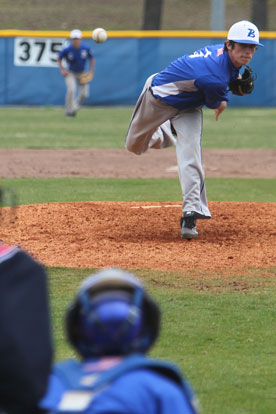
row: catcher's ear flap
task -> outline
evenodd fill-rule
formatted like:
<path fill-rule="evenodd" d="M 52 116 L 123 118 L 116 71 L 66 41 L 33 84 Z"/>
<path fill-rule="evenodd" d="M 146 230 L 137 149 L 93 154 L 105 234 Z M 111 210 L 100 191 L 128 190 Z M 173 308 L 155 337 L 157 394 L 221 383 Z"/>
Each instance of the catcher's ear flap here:
<path fill-rule="evenodd" d="M 78 300 L 75 300 L 68 308 L 66 313 L 65 320 L 65 327 L 67 338 L 69 342 L 74 348 L 76 350 L 78 350 L 78 344 L 81 338 L 80 326 L 79 322 L 81 309 L 81 306 Z"/>
<path fill-rule="evenodd" d="M 148 331 L 149 339 L 148 345 L 145 347 L 144 352 L 148 351 L 153 345 L 157 339 L 159 335 L 160 331 L 161 319 L 161 314 L 159 306 L 147 295 L 144 300 L 143 306 L 145 314 L 145 321 L 146 325 L 145 329 Z"/>

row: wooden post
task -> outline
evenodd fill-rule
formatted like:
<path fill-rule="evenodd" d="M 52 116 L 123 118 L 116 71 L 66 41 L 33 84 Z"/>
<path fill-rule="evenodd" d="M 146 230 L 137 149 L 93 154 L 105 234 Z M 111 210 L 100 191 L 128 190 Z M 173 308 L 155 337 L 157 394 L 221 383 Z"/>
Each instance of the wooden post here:
<path fill-rule="evenodd" d="M 144 0 L 144 13 L 143 26 L 143 30 L 160 30 L 161 28 L 161 21 L 163 4 L 163 0 Z"/>
<path fill-rule="evenodd" d="M 256 24 L 259 30 L 267 30 L 268 28 L 268 1 L 266 0 L 251 0 L 251 13 L 252 23 Z"/>

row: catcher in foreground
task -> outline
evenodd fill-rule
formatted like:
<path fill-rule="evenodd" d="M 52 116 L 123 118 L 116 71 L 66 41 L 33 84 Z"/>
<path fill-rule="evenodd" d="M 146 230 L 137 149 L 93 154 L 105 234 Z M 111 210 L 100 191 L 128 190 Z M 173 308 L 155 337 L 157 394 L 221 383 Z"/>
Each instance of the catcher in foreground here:
<path fill-rule="evenodd" d="M 139 98 L 133 113 L 126 139 L 126 148 L 139 156 L 150 148 L 158 149 L 176 145 L 179 174 L 183 197 L 183 216 L 180 221 L 181 231 L 181 236 L 186 239 L 196 238 L 198 234 L 196 227 L 196 220 L 212 218 L 208 207 L 201 153 L 202 121 L 202 109 L 204 105 L 214 110 L 216 121 L 227 106 L 229 90 L 241 96 L 252 92 L 255 78 L 250 68 L 246 67 L 242 76 L 240 72 L 243 66 L 248 65 L 252 58 L 258 45 L 262 46 L 259 42 L 259 30 L 253 23 L 246 21 L 241 21 L 234 24 L 230 29 L 225 43 L 205 47 L 189 55 L 185 55 L 174 61 L 162 71 L 149 77 Z"/>
<path fill-rule="evenodd" d="M 158 306 L 150 296 L 138 278 L 131 274 L 118 269 L 111 268 L 99 271 L 84 280 L 72 304 L 68 309 L 66 317 L 66 326 L 67 336 L 74 349 L 79 355 L 81 359 L 68 359 L 54 365 L 48 384 L 48 389 L 39 406 L 50 414 L 148 414 L 197 414 L 198 410 L 196 397 L 189 384 L 175 365 L 161 360 L 150 358 L 146 355 L 159 335 L 160 321 L 160 311 Z"/>
<path fill-rule="evenodd" d="M 89 46 L 82 41 L 82 32 L 79 30 L 73 30 L 70 35 L 71 44 L 60 51 L 58 57 L 58 62 L 61 74 L 65 77 L 66 87 L 67 87 L 66 102 L 66 110 L 65 115 L 71 117 L 76 115 L 77 111 L 82 103 L 89 95 L 89 83 L 93 79 L 94 67 L 94 58 Z M 88 60 L 90 64 L 90 68 L 89 72 L 85 72 L 86 61 Z M 67 70 L 62 63 L 63 59 L 67 62 L 68 68 Z M 78 87 L 78 95 L 75 100 L 75 94 L 77 85 Z"/>

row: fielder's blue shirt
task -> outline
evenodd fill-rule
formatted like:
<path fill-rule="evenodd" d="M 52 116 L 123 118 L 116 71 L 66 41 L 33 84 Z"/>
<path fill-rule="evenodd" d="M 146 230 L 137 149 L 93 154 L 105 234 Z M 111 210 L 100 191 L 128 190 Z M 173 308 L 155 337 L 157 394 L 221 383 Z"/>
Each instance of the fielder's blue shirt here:
<path fill-rule="evenodd" d="M 93 55 L 91 50 L 89 46 L 81 41 L 80 48 L 78 49 L 74 49 L 71 43 L 68 47 L 67 47 L 61 50 L 58 55 L 59 59 L 65 59 L 68 64 L 68 67 L 70 71 L 77 73 L 83 72 L 85 70 L 85 66 L 87 59 L 93 58 Z"/>
<path fill-rule="evenodd" d="M 218 44 L 204 47 L 190 55 L 185 55 L 172 62 L 168 67 L 156 75 L 152 83 L 152 91 L 155 97 L 176 108 L 181 109 L 186 109 L 205 105 L 211 109 L 215 109 L 219 107 L 222 101 L 228 101 L 228 83 L 238 78 L 240 68 L 236 68 L 231 61 L 228 52 L 224 50 L 224 44 Z"/>
<path fill-rule="evenodd" d="M 72 409 L 67 411 L 64 405 L 65 397 L 69 390 L 63 377 L 53 371 L 49 383 L 47 392 L 40 404 L 40 408 L 46 409 L 50 414 L 75 412 L 89 414 L 192 414 L 196 414 L 196 410 L 191 406 L 192 390 L 190 398 L 186 395 L 178 384 L 166 377 L 149 369 L 142 368 L 125 373 L 99 392 L 95 394 L 91 403 L 81 408 L 73 410 L 74 402 L 66 401 Z M 101 360 L 89 360 L 79 365 L 80 373 L 85 371 L 87 366 L 94 364 L 101 364 Z"/>

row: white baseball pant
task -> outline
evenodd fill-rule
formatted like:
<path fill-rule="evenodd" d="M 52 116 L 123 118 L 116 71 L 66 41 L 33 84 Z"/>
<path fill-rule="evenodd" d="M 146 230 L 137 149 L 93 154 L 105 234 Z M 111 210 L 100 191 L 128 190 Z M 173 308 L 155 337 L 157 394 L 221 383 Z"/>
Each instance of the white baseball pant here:
<path fill-rule="evenodd" d="M 70 114 L 78 110 L 83 101 L 89 96 L 89 84 L 80 85 L 79 82 L 79 74 L 77 74 L 73 72 L 69 72 L 67 76 L 65 77 L 65 81 L 67 89 L 66 96 L 66 114 Z M 76 98 L 75 99 L 77 86 L 78 86 L 78 94 Z"/>
<path fill-rule="evenodd" d="M 150 148 L 164 148 L 169 146 L 176 145 L 176 149 L 178 164 L 179 177 L 181 185 L 183 198 L 183 212 L 190 211 L 195 211 L 197 214 L 197 218 L 210 218 L 211 216 L 208 206 L 206 192 L 204 171 L 202 163 L 201 150 L 201 144 L 202 124 L 203 116 L 201 107 L 179 110 L 154 97 L 150 88 L 154 74 L 147 79 L 142 92 L 135 106 L 126 139 L 126 147 L 129 151 L 138 155 L 142 154 Z M 171 128 L 172 123 L 177 135 L 177 141 L 174 137 Z"/>

